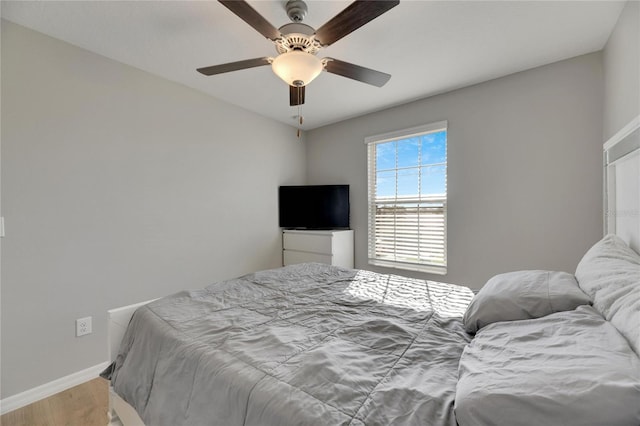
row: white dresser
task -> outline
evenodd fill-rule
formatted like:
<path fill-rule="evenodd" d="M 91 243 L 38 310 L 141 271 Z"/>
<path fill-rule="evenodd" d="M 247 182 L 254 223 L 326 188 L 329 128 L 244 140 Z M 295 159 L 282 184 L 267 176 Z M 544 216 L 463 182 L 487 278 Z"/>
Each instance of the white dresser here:
<path fill-rule="evenodd" d="M 354 267 L 354 230 L 283 230 L 283 266 L 294 264 L 308 262 L 315 262 L 350 268 Z"/>

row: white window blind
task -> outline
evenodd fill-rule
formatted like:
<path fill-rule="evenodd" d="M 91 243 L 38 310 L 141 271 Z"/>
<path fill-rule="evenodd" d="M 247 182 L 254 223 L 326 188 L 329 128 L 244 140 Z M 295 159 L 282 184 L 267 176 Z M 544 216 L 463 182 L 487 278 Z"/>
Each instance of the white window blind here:
<path fill-rule="evenodd" d="M 368 250 L 369 263 L 374 265 L 445 274 L 447 263 L 446 214 L 447 206 L 446 185 L 447 163 L 447 121 L 365 138 L 368 147 L 368 197 L 369 203 Z"/>

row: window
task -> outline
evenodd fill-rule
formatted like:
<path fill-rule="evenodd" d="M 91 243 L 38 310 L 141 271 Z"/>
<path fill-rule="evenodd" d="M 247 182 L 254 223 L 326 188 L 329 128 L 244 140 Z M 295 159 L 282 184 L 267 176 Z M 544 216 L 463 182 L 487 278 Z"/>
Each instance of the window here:
<path fill-rule="evenodd" d="M 366 138 L 365 142 L 368 146 L 368 198 L 369 202 L 368 253 L 369 263 L 374 265 L 443 274 L 447 271 L 446 229 L 447 121 Z"/>

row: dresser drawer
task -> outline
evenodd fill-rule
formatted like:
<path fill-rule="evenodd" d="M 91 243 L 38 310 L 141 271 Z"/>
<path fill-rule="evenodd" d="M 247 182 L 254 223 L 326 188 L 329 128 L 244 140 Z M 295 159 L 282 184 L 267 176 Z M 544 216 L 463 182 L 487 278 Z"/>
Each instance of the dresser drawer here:
<path fill-rule="evenodd" d="M 314 253 L 318 253 L 330 255 L 332 252 L 332 238 L 331 234 L 292 233 L 283 233 L 283 246 L 284 250 L 294 250 Z"/>
<path fill-rule="evenodd" d="M 283 247 L 282 257 L 284 266 L 288 265 L 309 262 L 313 262 L 322 263 L 349 268 L 354 268 L 354 234 L 353 230 L 284 230 L 282 239 Z"/>
<path fill-rule="evenodd" d="M 284 266 L 295 264 L 310 262 L 314 262 L 328 264 L 332 264 L 332 255 L 327 255 L 307 252 L 295 251 L 283 250 L 283 260 Z"/>

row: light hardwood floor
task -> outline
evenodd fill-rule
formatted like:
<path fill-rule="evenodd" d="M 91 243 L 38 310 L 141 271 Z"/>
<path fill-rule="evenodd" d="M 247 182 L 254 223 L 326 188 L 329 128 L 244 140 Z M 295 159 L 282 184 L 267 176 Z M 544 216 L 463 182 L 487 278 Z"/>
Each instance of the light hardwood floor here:
<path fill-rule="evenodd" d="M 0 426 L 107 426 L 108 396 L 108 382 L 101 378 L 97 378 L 27 406 L 8 413 L 0 417 Z"/>

